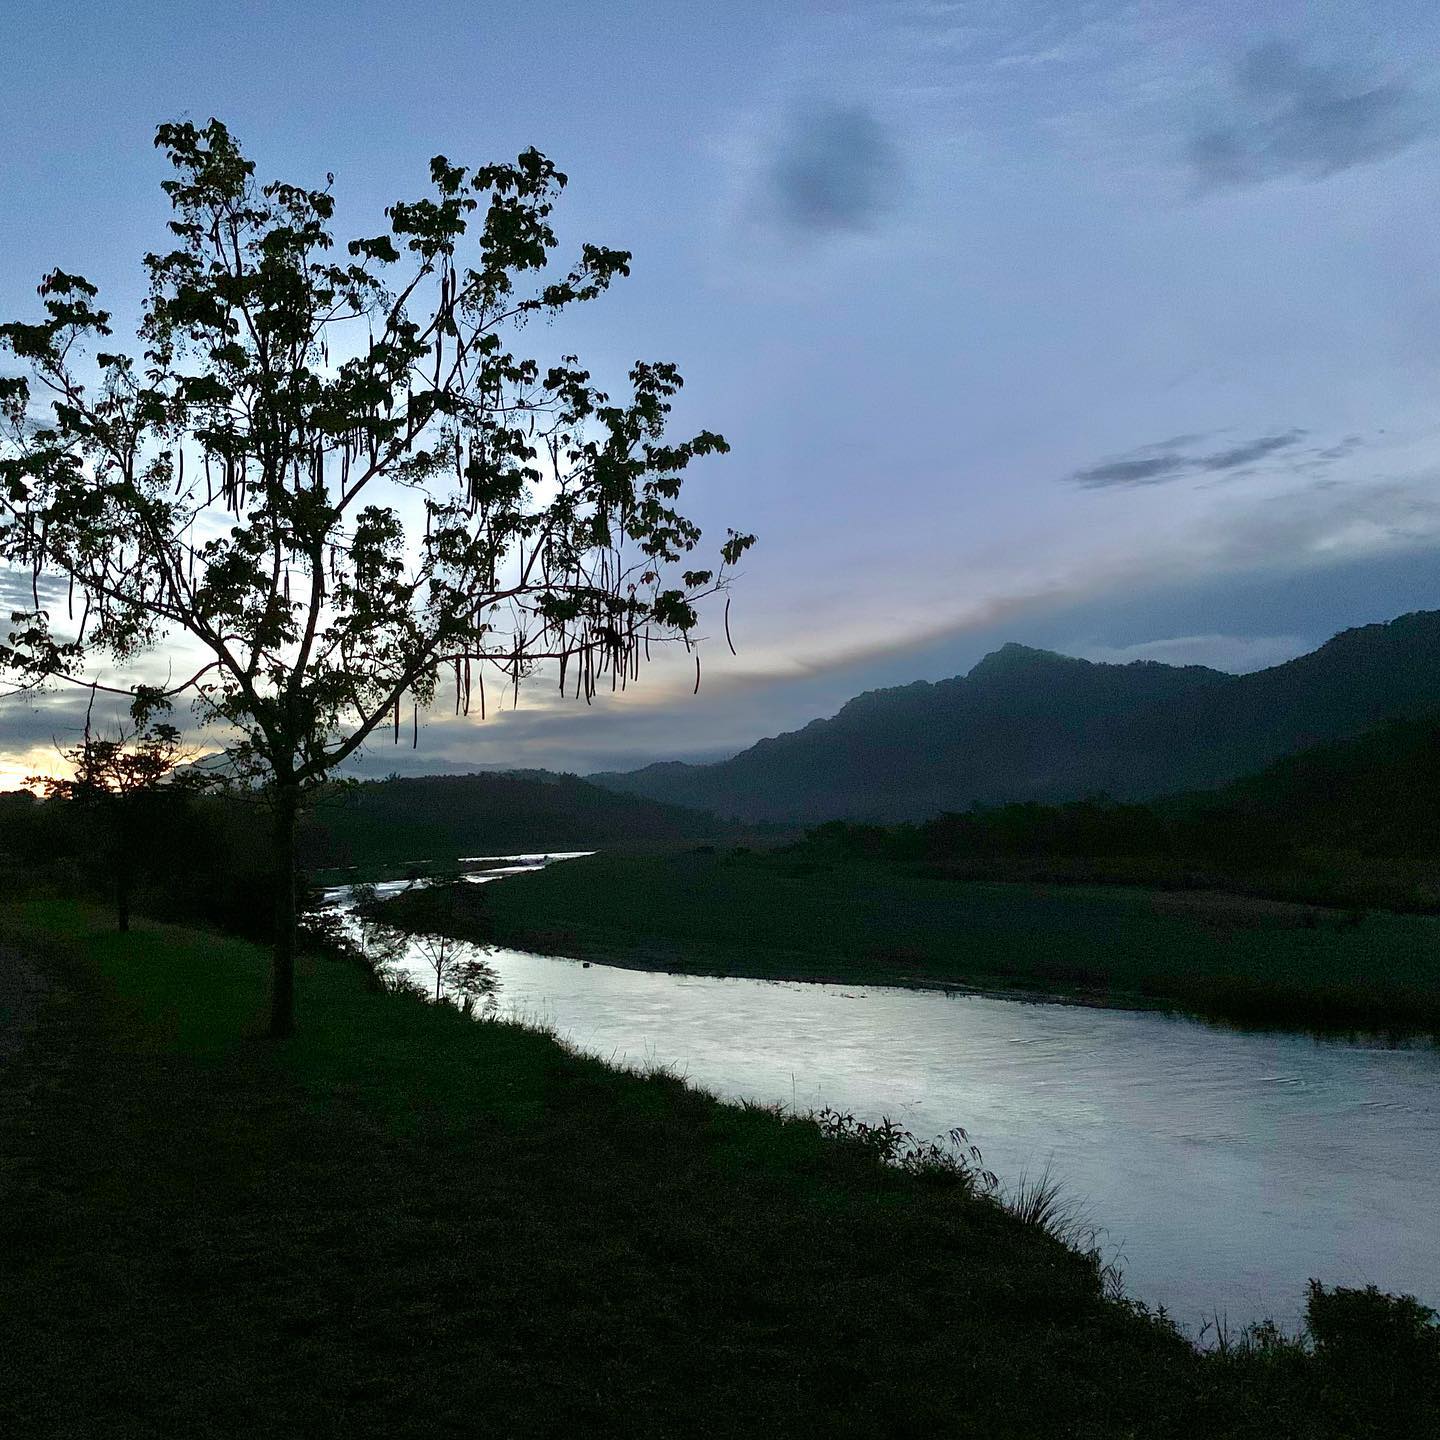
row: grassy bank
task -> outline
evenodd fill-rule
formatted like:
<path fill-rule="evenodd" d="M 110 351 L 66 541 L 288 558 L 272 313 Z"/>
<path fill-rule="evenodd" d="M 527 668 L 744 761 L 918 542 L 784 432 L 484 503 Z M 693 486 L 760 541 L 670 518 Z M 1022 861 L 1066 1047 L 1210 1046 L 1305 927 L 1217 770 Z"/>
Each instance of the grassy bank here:
<path fill-rule="evenodd" d="M 1036 991 L 1107 1004 L 1164 1004 L 1236 1022 L 1300 1027 L 1440 1032 L 1440 921 L 1428 917 L 1341 912 L 1206 891 L 1145 891 L 1119 887 L 965 882 L 921 876 L 858 861 L 816 867 L 777 855 L 691 851 L 667 854 L 603 854 L 485 887 L 472 933 L 510 946 L 635 967 L 768 978 Z M 388 916 L 422 930 L 445 903 L 440 895 L 417 890 L 390 904 Z"/>
<path fill-rule="evenodd" d="M 300 1036 L 280 1045 L 252 1037 L 263 1009 L 264 956 L 243 943 L 153 926 L 122 937 L 76 906 L 13 906 L 0 919 L 5 965 L 27 955 L 48 981 L 37 1027 L 3 1073 L 0 1118 L 5 1245 L 0 1248 L 0 1430 L 17 1436 L 176 1435 L 700 1434 L 1377 1435 L 1433 1417 L 1435 1388 L 1415 1366 L 1431 1331 L 1376 1352 L 1274 1345 L 1200 1357 L 1165 1326 L 1103 1296 L 1096 1266 L 942 1174 L 908 1175 L 876 1163 L 873 1147 L 828 1141 L 813 1124 L 717 1103 L 667 1078 L 627 1075 L 567 1053 L 544 1035 L 367 989 L 357 970 L 315 959 L 303 967 Z"/>

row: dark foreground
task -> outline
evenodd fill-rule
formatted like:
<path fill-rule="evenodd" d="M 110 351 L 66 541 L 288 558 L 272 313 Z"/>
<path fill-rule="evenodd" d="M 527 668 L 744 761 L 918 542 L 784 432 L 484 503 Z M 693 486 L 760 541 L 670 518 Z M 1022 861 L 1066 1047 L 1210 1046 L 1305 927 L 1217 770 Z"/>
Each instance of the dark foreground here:
<path fill-rule="evenodd" d="M 91 913 L 55 903 L 11 909 L 3 923 L 12 1017 L 29 1026 L 1 1081 L 0 1434 L 20 1436 L 584 1434 L 671 1435 L 1383 1435 L 1425 1433 L 1440 1415 L 1440 1355 L 1422 1316 L 1361 1295 L 1322 1297 L 1319 1352 L 1271 1340 L 1201 1357 L 1163 1324 L 1104 1296 L 1095 1264 L 973 1194 L 955 1175 L 910 1176 L 879 1165 L 866 1146 L 828 1142 L 812 1124 L 716 1103 L 668 1078 L 638 1078 L 571 1055 L 545 1036 L 370 989 L 357 969 L 312 960 L 303 975 L 299 1038 L 279 1045 L 250 1036 L 264 1006 L 263 957 L 248 945 L 195 932 L 154 928 L 116 937 Z"/>

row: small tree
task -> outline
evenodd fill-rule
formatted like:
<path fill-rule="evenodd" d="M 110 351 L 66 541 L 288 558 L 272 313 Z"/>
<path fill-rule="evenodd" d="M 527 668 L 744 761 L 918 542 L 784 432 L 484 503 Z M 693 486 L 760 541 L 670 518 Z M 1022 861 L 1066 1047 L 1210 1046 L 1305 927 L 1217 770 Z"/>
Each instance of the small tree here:
<path fill-rule="evenodd" d="M 190 755 L 182 746 L 179 730 L 167 721 L 154 721 L 143 698 L 132 708 L 132 727 L 120 726 L 113 735 L 99 736 L 93 733 L 88 710 L 82 742 L 61 753 L 73 772 L 70 777 L 30 777 L 29 783 L 42 785 L 50 798 L 65 800 L 98 817 L 103 862 L 110 875 L 119 931 L 129 931 L 133 884 L 137 870 L 161 828 L 157 811 L 167 783 Z"/>
<path fill-rule="evenodd" d="M 464 900 L 473 899 L 473 888 L 458 869 L 445 871 L 423 882 L 412 876 L 405 895 L 413 894 L 418 883 L 425 892 L 424 928 L 412 930 L 391 922 L 386 905 L 397 902 L 381 902 L 376 885 L 366 882 L 350 887 L 350 906 L 360 928 L 364 949 L 380 972 L 393 976 L 404 973 L 404 961 L 411 956 L 423 959 L 435 975 L 434 999 L 438 1003 L 447 991 L 460 999 L 467 1014 L 472 1012 L 477 1000 L 492 1000 L 499 987 L 499 977 L 471 940 L 459 938 L 485 927 L 478 911 Z"/>
<path fill-rule="evenodd" d="M 691 460 L 728 448 L 714 432 L 667 443 L 665 420 L 682 379 L 670 363 L 636 363 L 627 398 L 612 402 L 573 355 L 542 362 L 515 353 L 519 327 L 597 297 L 628 270 L 628 253 L 586 244 L 569 270 L 549 268 L 557 242 L 548 217 L 566 178 L 538 151 L 472 170 L 434 158 L 429 195 L 389 207 L 387 232 L 350 241 L 345 258 L 333 254 L 331 191 L 278 182 L 261 186 L 225 125 L 162 124 L 155 140 L 171 161 L 172 249 L 144 257 L 150 281 L 135 354 L 86 347 L 112 331 L 93 284 L 57 269 L 40 284 L 44 319 L 0 326 L 0 338 L 27 372 L 0 379 L 0 559 L 69 580 L 73 628 L 56 627 L 36 585 L 33 609 L 16 612 L 0 662 L 30 681 L 78 680 L 91 653 L 125 663 L 179 635 L 199 654 L 193 672 L 162 694 L 192 694 L 200 717 L 235 731 L 233 774 L 265 789 L 273 810 L 276 883 L 271 1030 L 281 1036 L 293 1029 L 296 818 L 305 796 L 384 724 L 418 742 L 419 714 L 449 684 L 456 712 L 485 711 L 484 670 L 498 671 L 513 693 L 541 661 L 553 661 L 560 689 L 583 697 L 633 681 L 653 642 L 692 639 L 700 597 L 719 591 L 753 538 L 730 531 L 712 568 L 688 568 L 700 531 L 674 507 Z"/>
<path fill-rule="evenodd" d="M 472 942 L 478 934 L 488 935 L 491 928 L 485 911 L 478 904 L 478 886 L 464 878 L 458 867 L 439 871 L 424 882 L 423 929 L 411 930 L 408 936 L 409 948 L 429 965 L 435 975 L 435 1001 L 441 1000 L 446 989 L 473 1005 L 479 999 L 492 996 L 498 987 L 498 975 L 477 952 Z"/>
<path fill-rule="evenodd" d="M 418 933 L 408 936 L 412 950 L 427 962 L 435 976 L 435 1002 L 440 1002 L 446 990 L 473 1005 L 477 1000 L 493 995 L 499 986 L 496 971 L 468 943 L 441 933 Z"/>

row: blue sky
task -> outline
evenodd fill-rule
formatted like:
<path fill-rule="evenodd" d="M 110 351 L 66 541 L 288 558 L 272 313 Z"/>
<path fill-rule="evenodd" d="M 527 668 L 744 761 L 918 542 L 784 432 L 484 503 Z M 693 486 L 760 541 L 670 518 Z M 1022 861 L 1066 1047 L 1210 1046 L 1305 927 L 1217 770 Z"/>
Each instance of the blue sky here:
<path fill-rule="evenodd" d="M 1007 638 L 1107 659 L 1160 658 L 1252 669 L 1313 647 L 1339 628 L 1438 605 L 1440 237 L 1434 222 L 1440 140 L 1440 16 L 1427 4 L 948 3 L 389 5 L 362 3 L 23 6 L 7 29 L 7 85 L 0 103 L 0 311 L 26 314 L 40 273 L 55 265 L 88 274 L 122 316 L 139 300 L 139 256 L 163 238 L 162 163 L 149 142 L 160 119 L 222 117 L 240 137 L 263 175 L 313 183 L 334 172 L 341 232 L 368 233 L 386 203 L 419 191 L 432 153 L 470 164 L 538 145 L 570 174 L 561 234 L 633 249 L 634 275 L 563 334 L 598 374 L 623 371 L 637 355 L 676 360 L 689 381 L 676 422 L 722 429 L 735 449 L 698 473 L 690 504 L 701 522 L 759 532 L 732 610 L 739 657 L 711 644 L 702 694 L 661 668 L 623 700 L 578 713 L 540 691 L 484 726 L 435 717 L 417 754 L 376 749 L 371 769 L 535 765 L 582 769 L 720 754 L 825 713 L 864 688 L 954 674 Z M 0 743 L 19 766 L 74 720 L 62 703 L 0 704 Z"/>

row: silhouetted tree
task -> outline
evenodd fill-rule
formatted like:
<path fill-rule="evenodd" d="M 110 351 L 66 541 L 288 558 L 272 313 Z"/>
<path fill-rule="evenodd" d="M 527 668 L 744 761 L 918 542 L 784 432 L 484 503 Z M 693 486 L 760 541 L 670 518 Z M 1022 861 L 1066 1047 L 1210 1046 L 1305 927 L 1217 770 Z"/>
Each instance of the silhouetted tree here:
<path fill-rule="evenodd" d="M 158 811 L 163 789 L 180 764 L 193 757 L 182 747 L 180 732 L 171 722 L 153 720 L 143 699 L 132 709 L 133 726 L 121 726 L 111 735 L 95 735 L 88 710 L 82 742 L 61 753 L 73 772 L 69 777 L 30 777 L 29 783 L 42 785 L 50 798 L 66 800 L 96 817 L 105 868 L 109 871 L 119 931 L 128 932 L 135 875 L 160 828 Z"/>
<path fill-rule="evenodd" d="M 416 957 L 424 961 L 435 975 L 434 999 L 438 1003 L 448 991 L 460 1000 L 467 1014 L 472 1013 L 477 1000 L 492 998 L 498 988 L 498 975 L 472 943 L 458 937 L 475 928 L 476 911 L 463 901 L 473 898 L 473 889 L 458 869 L 444 871 L 425 881 L 413 875 L 404 896 L 412 895 L 418 888 L 426 891 L 426 929 L 409 931 L 391 922 L 388 904 L 403 902 L 381 901 L 376 885 L 366 882 L 350 886 L 351 911 L 359 925 L 363 948 L 378 972 L 391 977 L 405 974 L 405 960 Z"/>
<path fill-rule="evenodd" d="M 388 230 L 333 251 L 331 190 L 275 182 L 261 186 L 225 125 L 162 124 L 155 141 L 170 159 L 173 248 L 144 257 L 150 281 L 135 354 L 87 346 L 112 332 L 93 284 L 57 269 L 42 281 L 43 320 L 0 326 L 0 340 L 28 372 L 0 379 L 0 559 L 69 580 L 73 626 L 56 625 L 35 584 L 33 609 L 17 612 L 0 663 L 34 682 L 80 675 L 92 652 L 125 662 L 177 635 L 196 653 L 193 673 L 160 694 L 192 693 L 199 716 L 236 732 L 231 775 L 265 789 L 273 810 L 277 875 L 271 1030 L 281 1036 L 293 1029 L 296 818 L 306 794 L 384 724 L 418 742 L 419 712 L 448 683 L 456 712 L 485 707 L 484 668 L 497 669 L 512 688 L 542 660 L 555 661 L 560 688 L 589 698 L 606 677 L 613 688 L 635 678 L 652 641 L 692 639 L 697 600 L 720 589 L 753 537 L 729 532 L 713 568 L 682 568 L 700 533 L 674 506 L 691 460 L 728 448 L 717 433 L 667 443 L 665 419 L 682 380 L 672 364 L 637 362 L 626 398 L 611 401 L 572 355 L 546 363 L 514 353 L 519 326 L 597 297 L 628 270 L 629 253 L 586 244 L 568 271 L 549 268 L 557 242 L 548 217 L 566 178 L 538 151 L 472 170 L 434 158 L 429 195 L 388 208 Z"/>
<path fill-rule="evenodd" d="M 441 933 L 412 934 L 409 938 L 412 950 L 429 965 L 435 976 L 435 1000 L 439 1002 L 447 990 L 471 1002 L 493 993 L 497 983 L 495 972 L 467 943 Z"/>
<path fill-rule="evenodd" d="M 424 931 L 411 932 L 407 937 L 410 949 L 427 963 L 435 975 L 435 1001 L 441 1000 L 446 988 L 473 1006 L 476 1000 L 495 994 L 498 980 L 495 971 L 476 951 L 473 945 L 457 937 L 474 931 L 475 906 L 466 902 L 475 900 L 473 883 L 463 879 L 460 870 L 448 870 L 437 874 L 424 884 L 428 892 L 427 923 Z"/>

